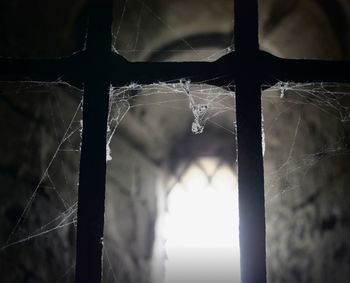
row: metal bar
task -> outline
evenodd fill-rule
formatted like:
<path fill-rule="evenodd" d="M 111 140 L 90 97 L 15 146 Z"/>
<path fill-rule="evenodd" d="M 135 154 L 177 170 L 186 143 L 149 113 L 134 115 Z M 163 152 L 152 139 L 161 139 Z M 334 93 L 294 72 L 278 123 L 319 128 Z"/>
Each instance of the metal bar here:
<path fill-rule="evenodd" d="M 350 61 L 333 61 L 313 60 L 287 59 L 279 58 L 263 51 L 256 51 L 248 53 L 249 49 L 242 48 L 242 52 L 238 51 L 228 54 L 213 62 L 129 62 L 118 55 L 112 55 L 111 60 L 112 83 L 116 86 L 125 85 L 131 82 L 136 82 L 142 84 L 150 84 L 159 81 L 165 82 L 178 80 L 182 78 L 187 78 L 196 83 L 205 82 L 210 85 L 223 86 L 231 83 L 236 77 L 250 62 L 254 61 L 254 65 L 253 70 L 260 74 L 260 77 L 264 84 L 274 84 L 281 81 L 308 82 L 337 82 L 350 83 L 350 77 L 347 72 L 350 68 Z M 119 73 L 120 68 L 123 69 L 123 74 Z M 247 58 L 242 61 L 242 57 Z"/>
<path fill-rule="evenodd" d="M 77 87 L 81 87 L 81 83 L 83 80 L 84 75 L 83 71 L 84 61 L 84 52 L 79 52 L 69 57 L 54 59 L 22 59 L 0 58 L 0 80 L 5 81 L 43 81 L 48 82 L 63 81 Z"/>
<path fill-rule="evenodd" d="M 350 61 L 330 61 L 316 60 L 294 59 L 283 59 L 264 52 L 260 52 L 260 59 L 262 78 L 265 83 L 275 83 L 279 81 L 292 81 L 301 83 L 304 82 L 329 82 L 350 83 L 350 77 L 349 73 L 350 67 Z"/>
<path fill-rule="evenodd" d="M 239 215 L 240 219 L 241 283 L 262 283 L 266 282 L 266 265 L 265 220 L 264 185 L 262 147 L 261 116 L 261 84 L 260 84 L 258 40 L 258 13 L 257 0 L 235 0 L 235 47 L 237 54 L 239 72 L 236 77 L 236 107 L 238 158 Z"/>
<path fill-rule="evenodd" d="M 76 270 L 76 283 L 100 283 L 102 279 L 102 257 L 105 203 L 106 146 L 106 139 L 109 97 L 110 83 L 110 73 L 109 62 L 111 47 L 112 2 L 112 0 L 95 0 L 91 2 L 87 41 L 88 70 L 86 74 L 83 105 L 83 129 L 80 168 L 79 187 L 78 212 Z"/>
<path fill-rule="evenodd" d="M 111 81 L 116 86 L 125 85 L 131 82 L 137 82 L 141 84 L 150 84 L 159 81 L 174 81 L 183 78 L 188 78 L 195 83 L 205 82 L 210 85 L 223 86 L 231 83 L 240 69 L 236 52 L 232 52 L 213 62 L 130 62 L 116 54 L 110 54 Z M 294 59 L 285 59 L 276 57 L 263 51 L 259 51 L 258 61 L 254 68 L 260 70 L 262 79 L 265 84 L 274 84 L 281 81 L 308 82 L 329 82 L 350 83 L 350 77 L 347 72 L 350 68 L 350 61 L 333 61 Z M 86 51 L 81 51 L 69 57 L 57 59 L 22 59 L 0 58 L 0 80 L 5 81 L 35 81 L 54 82 L 58 80 L 66 82 L 76 87 L 80 88 L 90 64 Z M 119 72 L 122 68 L 123 72 Z"/>
<path fill-rule="evenodd" d="M 118 55 L 113 55 L 111 59 L 112 76 L 111 77 L 113 85 L 118 86 L 125 85 L 131 82 L 136 82 L 140 84 L 151 84 L 155 82 L 165 82 L 174 81 L 182 79 L 189 79 L 194 83 L 205 83 L 218 86 L 224 86 L 231 83 L 234 78 L 236 69 L 232 68 L 232 64 L 235 64 L 235 53 L 230 53 L 213 62 L 129 62 Z M 118 70 L 120 67 L 123 71 L 122 75 Z"/>

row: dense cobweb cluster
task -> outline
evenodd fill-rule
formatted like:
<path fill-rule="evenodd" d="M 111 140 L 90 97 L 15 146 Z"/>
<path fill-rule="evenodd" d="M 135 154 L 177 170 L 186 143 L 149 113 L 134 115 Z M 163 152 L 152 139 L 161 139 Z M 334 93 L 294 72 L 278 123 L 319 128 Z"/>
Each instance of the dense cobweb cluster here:
<path fill-rule="evenodd" d="M 193 116 L 193 122 L 191 126 L 191 130 L 193 134 L 198 134 L 202 133 L 207 122 L 219 115 L 229 111 L 234 111 L 234 92 L 231 85 L 227 85 L 222 88 L 209 85 L 205 82 L 198 84 L 191 84 L 191 80 L 179 79 L 178 81 L 172 82 L 160 82 L 147 85 L 141 85 L 134 82 L 122 87 L 115 88 L 111 88 L 110 95 L 109 114 L 108 119 L 107 152 L 107 160 L 111 160 L 111 156 L 110 143 L 119 125 L 129 110 L 139 107 L 151 106 L 179 108 L 186 102 L 188 108 L 191 112 Z M 157 96 L 157 100 L 151 98 Z M 167 97 L 164 100 L 161 96 Z M 231 98 L 228 103 L 227 98 Z M 149 101 L 145 101 L 149 98 Z M 179 109 L 181 112 L 183 109 Z"/>

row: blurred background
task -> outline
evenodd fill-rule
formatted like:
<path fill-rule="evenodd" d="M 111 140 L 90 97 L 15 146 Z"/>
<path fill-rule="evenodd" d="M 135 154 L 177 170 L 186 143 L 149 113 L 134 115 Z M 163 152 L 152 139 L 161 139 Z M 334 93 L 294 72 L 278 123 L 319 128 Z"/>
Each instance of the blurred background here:
<path fill-rule="evenodd" d="M 176 81 L 141 85 L 135 83 L 111 88 L 108 127 L 108 148 L 103 278 L 104 283 L 153 283 L 239 282 L 239 256 L 234 83 L 217 87 L 210 86 L 210 81 L 192 85 L 191 78 L 180 78 Z M 266 211 L 267 223 L 267 260 L 268 282 L 350 282 L 350 220 L 349 127 L 350 115 L 349 100 L 350 86 L 329 83 L 303 84 L 292 82 L 280 82 L 273 86 L 264 86 L 262 115 L 263 119 Z M 58 79 L 54 82 L 0 82 L 0 274 L 1 282 L 74 282 L 77 196 L 82 122 L 82 91 Z M 113 37 L 113 51 L 131 61 L 213 61 L 234 50 L 233 23 L 234 18 L 233 1 L 181 0 L 166 1 L 154 0 L 123 0 L 114 2 Z M 263 0 L 259 2 L 260 48 L 279 57 L 336 60 L 350 59 L 350 1 L 304 0 Z M 52 58 L 65 57 L 84 49 L 87 15 L 87 1 L 32 1 L 14 0 L 0 3 L 0 56 L 15 58 Z"/>

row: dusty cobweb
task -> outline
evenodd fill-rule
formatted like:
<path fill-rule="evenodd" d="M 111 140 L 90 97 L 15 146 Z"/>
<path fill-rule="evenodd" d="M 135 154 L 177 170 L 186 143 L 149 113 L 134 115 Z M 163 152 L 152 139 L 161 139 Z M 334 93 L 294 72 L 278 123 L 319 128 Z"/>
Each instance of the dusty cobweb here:
<path fill-rule="evenodd" d="M 140 85 L 136 83 L 132 83 L 126 86 L 112 89 L 110 95 L 110 106 L 108 122 L 107 149 L 108 160 L 111 160 L 109 145 L 120 123 L 128 112 L 128 111 L 139 107 L 150 106 L 155 106 L 163 108 L 171 108 L 183 111 L 184 101 L 187 105 L 186 109 L 192 113 L 193 117 L 193 121 L 191 125 L 191 130 L 193 134 L 201 134 L 207 123 L 216 123 L 214 118 L 224 113 L 230 111 L 234 111 L 234 91 L 232 91 L 233 85 L 231 84 L 221 87 L 209 86 L 206 81 L 198 84 L 191 84 L 191 80 L 179 79 L 178 81 L 166 82 L 160 82 L 149 85 Z M 221 127 L 230 132 L 234 132 L 233 128 L 229 129 L 222 126 Z M 157 97 L 155 102 L 153 97 Z M 220 127 L 218 123 L 216 126 Z"/>
<path fill-rule="evenodd" d="M 62 153 L 75 153 L 80 151 L 80 147 L 72 141 L 77 134 L 79 136 L 81 129 L 81 112 L 82 108 L 81 91 L 65 83 L 59 81 L 52 83 L 37 82 L 23 83 L 19 83 L 11 90 L 3 91 L 0 96 L 11 96 L 11 91 L 15 95 L 20 95 L 22 100 L 26 100 L 25 96 L 36 95 L 41 93 L 44 95 L 51 95 L 51 98 L 42 104 L 49 104 L 44 110 L 49 111 L 42 117 L 40 122 L 48 123 L 42 127 L 51 127 L 57 147 L 53 150 L 51 157 L 46 160 L 47 163 L 38 182 L 32 191 L 32 193 L 19 218 L 1 249 L 6 249 L 10 247 L 30 240 L 36 237 L 44 235 L 48 233 L 75 223 L 75 214 L 77 206 L 76 200 L 72 202 L 61 195 L 61 188 L 57 187 L 54 179 L 50 172 L 53 166 L 60 164 L 65 184 L 70 187 L 66 173 L 67 168 L 63 168 L 63 163 Z M 24 231 L 25 237 L 18 238 L 18 234 L 22 234 L 21 227 L 26 218 L 30 217 L 30 211 L 39 191 L 46 187 L 51 190 L 56 194 L 64 209 L 62 213 L 47 223 L 38 228 L 33 231 Z M 63 102 L 57 97 L 60 95 L 64 96 L 64 88 L 71 92 L 72 100 L 76 102 L 76 108 L 73 107 L 72 116 L 67 118 L 63 107 L 58 104 Z M 66 127 L 62 135 L 60 131 L 62 127 Z M 76 190 L 76 185 L 72 190 Z"/>
<path fill-rule="evenodd" d="M 269 139 L 276 134 L 274 130 L 278 124 L 288 123 L 290 127 L 288 139 L 280 139 L 285 143 L 279 146 L 285 147 L 278 164 L 271 167 L 271 171 L 268 172 L 266 190 L 268 200 L 287 191 L 300 188 L 299 181 L 295 181 L 295 177 L 305 176 L 306 172 L 324 160 L 337 156 L 349 154 L 348 125 L 350 115 L 349 98 L 350 86 L 333 83 L 316 83 L 301 84 L 289 82 L 290 83 L 279 83 L 266 89 L 263 95 L 264 109 L 270 111 L 264 114 L 264 126 L 267 148 L 276 141 Z M 220 124 L 221 120 L 215 119 L 226 112 L 234 112 L 234 84 L 218 87 L 210 86 L 210 82 L 205 82 L 194 84 L 188 79 L 181 79 L 171 82 L 160 82 L 149 85 L 141 85 L 136 82 L 117 88 L 111 88 L 108 122 L 107 145 L 107 162 L 112 159 L 111 140 L 118 134 L 118 130 L 126 115 L 139 107 L 152 106 L 182 111 L 177 107 L 185 105 L 192 116 L 189 131 L 196 135 L 203 133 L 208 125 L 219 127 L 235 136 L 234 120 L 231 128 L 224 124 Z M 37 182 L 19 217 L 7 238 L 6 242 L 2 243 L 1 251 L 7 250 L 13 247 L 56 232 L 66 228 L 76 226 L 77 196 L 78 182 L 71 189 L 71 197 L 68 201 L 64 195 L 65 187 L 60 187 L 56 183 L 62 185 L 62 181 L 57 181 L 51 172 L 54 166 L 59 166 L 61 153 L 77 154 L 80 150 L 79 144 L 72 145 L 71 138 L 76 135 L 80 136 L 82 129 L 82 102 L 80 90 L 74 90 L 77 98 L 75 108 L 68 120 L 56 127 L 56 117 L 50 117 L 54 120 L 52 132 L 56 132 L 57 143 L 55 150 L 50 152 L 51 157 L 47 159 L 40 178 Z M 304 125 L 316 117 L 323 117 L 327 117 L 330 125 L 334 124 L 338 125 L 333 137 L 325 143 L 311 145 L 306 153 L 298 149 L 300 142 L 300 132 Z M 59 212 L 47 222 L 26 226 L 32 216 L 32 208 L 40 191 L 44 187 L 50 187 L 52 193 L 57 195 L 62 206 Z M 56 91 L 55 87 L 62 82 L 52 84 L 42 83 L 34 83 L 16 91 L 23 93 L 40 92 L 44 87 Z M 57 109 L 47 116 L 57 115 L 64 110 L 64 106 L 57 105 Z M 166 98 L 159 100 L 151 100 L 154 96 Z M 284 115 L 294 118 L 289 120 Z M 74 268 L 69 267 L 68 273 Z M 0 96 L 6 95 L 2 91 Z"/>
<path fill-rule="evenodd" d="M 14 92 L 22 96 L 41 93 L 55 98 L 52 100 L 48 99 L 48 109 L 44 109 L 42 122 L 49 124 L 43 126 L 51 133 L 55 141 L 46 141 L 43 160 L 39 160 L 42 170 L 34 188 L 26 188 L 27 193 L 32 191 L 10 232 L 1 246 L 1 251 L 6 252 L 17 246 L 25 247 L 26 244 L 40 238 L 45 238 L 71 227 L 74 231 L 76 227 L 78 177 L 77 164 L 80 153 L 80 141 L 83 124 L 82 119 L 82 92 L 58 81 L 54 83 L 22 83 Z M 171 83 L 162 82 L 144 86 L 135 83 L 122 87 L 111 89 L 107 132 L 107 161 L 111 159 L 110 142 L 116 134 L 120 124 L 129 111 L 148 103 L 140 102 L 140 97 L 147 99 L 155 95 L 167 96 L 166 100 L 155 102 L 149 101 L 149 105 L 155 105 L 159 107 L 179 107 L 171 104 L 178 101 L 184 102 L 188 111 L 193 113 L 193 123 L 192 130 L 195 135 L 201 133 L 208 122 L 216 116 L 227 111 L 233 111 L 233 106 L 223 102 L 223 98 L 228 97 L 233 101 L 233 92 L 214 87 L 203 83 L 192 87 L 189 80 L 182 79 Z M 42 205 L 41 191 L 44 190 L 57 197 L 56 206 L 53 213 L 42 214 L 42 218 L 37 219 L 37 215 L 41 209 L 37 207 Z M 74 94 L 74 106 L 68 111 L 64 100 L 60 101 L 59 96 L 63 94 L 58 89 L 63 86 L 69 88 Z M 65 163 L 74 158 L 76 165 L 70 168 Z M 73 265 L 67 269 L 67 274 L 75 270 Z M 10 95 L 6 89 L 1 95 Z M 74 179 L 74 183 L 67 181 L 67 179 Z M 50 207 L 49 200 L 45 205 Z M 57 171 L 63 173 L 58 175 Z"/>
<path fill-rule="evenodd" d="M 287 192 L 302 188 L 310 179 L 308 173 L 315 169 L 323 166 L 322 164 L 335 158 L 346 157 L 349 153 L 350 85 L 334 83 L 306 83 L 280 82 L 264 91 L 263 98 L 264 129 L 266 137 L 266 142 L 271 152 L 279 149 L 280 156 L 275 158 L 273 166 L 266 165 L 266 188 L 268 200 Z M 269 157 L 267 151 L 267 162 Z"/>

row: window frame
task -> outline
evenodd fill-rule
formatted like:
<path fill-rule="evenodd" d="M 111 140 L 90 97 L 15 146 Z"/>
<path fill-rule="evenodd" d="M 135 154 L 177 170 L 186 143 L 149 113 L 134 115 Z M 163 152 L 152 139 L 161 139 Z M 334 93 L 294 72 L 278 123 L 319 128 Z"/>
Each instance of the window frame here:
<path fill-rule="evenodd" d="M 235 44 L 235 51 L 213 62 L 184 62 L 180 63 L 166 62 L 161 63 L 151 62 L 129 62 L 111 50 L 111 36 L 113 0 L 89 0 L 89 21 L 87 35 L 86 49 L 66 58 L 41 60 L 27 59 L 0 58 L 0 80 L 17 81 L 55 81 L 59 76 L 64 81 L 78 87 L 84 87 L 83 115 L 83 128 L 79 183 L 77 240 L 76 271 L 76 283 L 90 282 L 101 283 L 105 194 L 106 156 L 106 140 L 109 94 L 110 86 L 122 86 L 134 80 L 143 85 L 159 81 L 175 80 L 180 77 L 190 77 L 194 83 L 210 79 L 210 84 L 218 86 L 235 81 L 238 158 L 238 179 L 240 222 L 241 283 L 266 282 L 266 244 L 263 165 L 261 125 L 261 84 L 274 84 L 278 81 L 311 82 L 331 82 L 350 83 L 350 76 L 344 71 L 350 69 L 350 61 L 331 61 L 282 59 L 259 50 L 258 31 L 258 0 L 234 0 L 235 20 L 234 26 Z"/>

